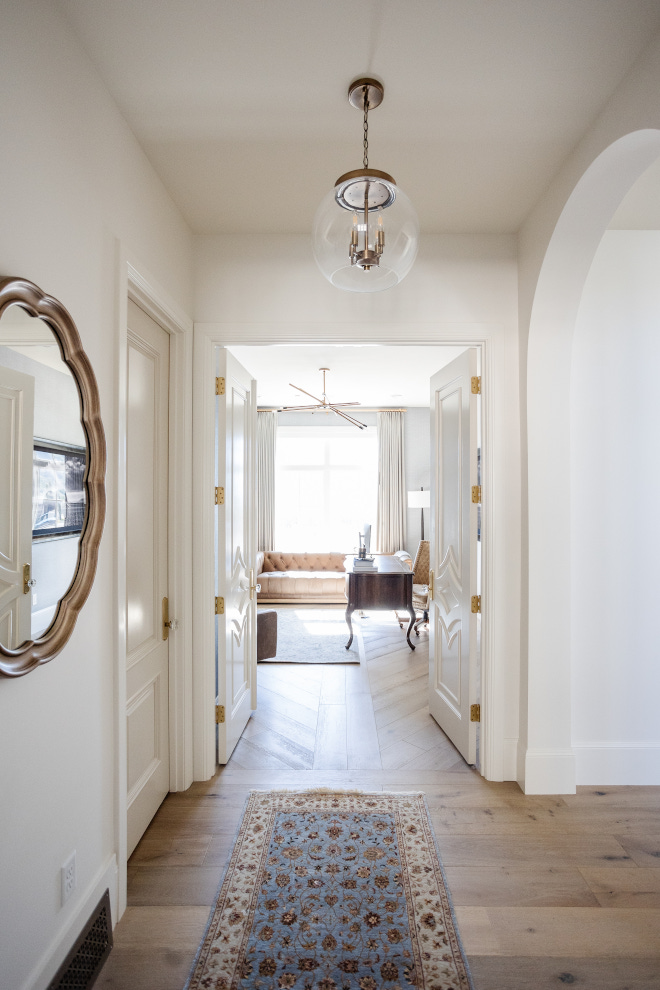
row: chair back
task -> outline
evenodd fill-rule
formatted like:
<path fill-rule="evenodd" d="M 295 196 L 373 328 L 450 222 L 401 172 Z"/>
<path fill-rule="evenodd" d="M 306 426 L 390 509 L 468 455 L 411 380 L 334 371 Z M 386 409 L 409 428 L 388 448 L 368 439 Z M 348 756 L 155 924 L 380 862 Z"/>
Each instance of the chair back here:
<path fill-rule="evenodd" d="M 421 540 L 418 547 L 413 565 L 413 584 L 428 584 L 430 569 L 430 541 L 426 540 Z"/>

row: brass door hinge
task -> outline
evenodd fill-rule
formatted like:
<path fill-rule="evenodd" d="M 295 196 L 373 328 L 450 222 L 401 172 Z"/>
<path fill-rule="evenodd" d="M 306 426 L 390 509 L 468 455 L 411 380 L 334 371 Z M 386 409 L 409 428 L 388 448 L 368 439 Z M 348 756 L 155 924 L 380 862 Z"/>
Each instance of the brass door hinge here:
<path fill-rule="evenodd" d="M 471 379 L 471 390 L 472 394 L 481 394 L 481 376 L 473 376 Z"/>
<path fill-rule="evenodd" d="M 215 487 L 215 505 L 224 505 L 224 487 Z"/>
<path fill-rule="evenodd" d="M 215 614 L 220 615 L 224 614 L 224 597 L 215 597 Z"/>
<path fill-rule="evenodd" d="M 225 377 L 216 377 L 216 389 L 215 393 L 217 396 L 221 396 L 225 394 Z"/>
<path fill-rule="evenodd" d="M 225 724 L 225 707 L 222 705 L 215 705 L 215 718 L 216 724 Z"/>
<path fill-rule="evenodd" d="M 482 490 L 480 485 L 472 486 L 472 503 L 479 504 L 481 503 L 481 494 Z"/>
<path fill-rule="evenodd" d="M 481 595 L 475 595 L 471 597 L 471 612 L 474 614 L 481 613 Z"/>
<path fill-rule="evenodd" d="M 470 722 L 480 722 L 480 704 L 474 704 L 470 706 Z"/>

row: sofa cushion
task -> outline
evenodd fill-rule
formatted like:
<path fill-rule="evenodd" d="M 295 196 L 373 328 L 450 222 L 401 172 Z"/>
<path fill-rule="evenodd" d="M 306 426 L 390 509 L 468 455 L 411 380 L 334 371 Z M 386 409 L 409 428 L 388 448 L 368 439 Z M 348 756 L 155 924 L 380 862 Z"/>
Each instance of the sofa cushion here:
<path fill-rule="evenodd" d="M 323 553 L 288 553 L 273 551 L 265 551 L 264 556 L 263 569 L 262 573 L 295 571 L 316 572 L 328 571 L 345 573 L 344 562 L 346 558 L 346 554 L 333 552 Z"/>
<path fill-rule="evenodd" d="M 260 588 L 258 599 L 290 599 L 323 598 L 345 600 L 346 575 L 336 572 L 276 571 L 261 574 L 259 578 Z"/>

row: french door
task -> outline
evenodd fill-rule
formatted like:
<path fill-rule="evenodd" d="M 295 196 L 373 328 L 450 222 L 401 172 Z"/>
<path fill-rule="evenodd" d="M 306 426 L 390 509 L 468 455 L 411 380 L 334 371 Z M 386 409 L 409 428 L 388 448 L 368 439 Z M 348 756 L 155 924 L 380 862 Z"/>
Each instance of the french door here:
<path fill-rule="evenodd" d="M 216 470 L 216 690 L 217 759 L 222 765 L 228 761 L 256 704 L 256 593 L 254 568 L 256 553 L 256 383 L 227 349 L 217 347 Z"/>
<path fill-rule="evenodd" d="M 473 707 L 478 701 L 478 654 L 481 605 L 478 586 L 479 536 L 478 420 L 479 384 L 476 348 L 470 348 L 431 377 L 431 587 L 429 617 L 429 707 L 432 715 L 469 764 L 477 762 L 477 723 Z"/>

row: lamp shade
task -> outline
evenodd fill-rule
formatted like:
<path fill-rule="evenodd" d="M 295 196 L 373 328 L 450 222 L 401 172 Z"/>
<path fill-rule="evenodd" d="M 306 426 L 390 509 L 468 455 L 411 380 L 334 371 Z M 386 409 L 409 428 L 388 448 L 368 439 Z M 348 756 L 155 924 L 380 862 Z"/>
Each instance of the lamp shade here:
<path fill-rule="evenodd" d="M 408 508 L 415 509 L 430 508 L 430 490 L 414 490 L 407 493 L 408 499 Z"/>
<path fill-rule="evenodd" d="M 417 252 L 419 236 L 419 223 L 412 203 L 403 191 L 392 182 L 383 182 L 379 177 L 383 173 L 375 173 L 373 189 L 387 188 L 389 201 L 372 205 L 370 200 L 368 212 L 368 224 L 364 224 L 364 212 L 357 199 L 353 209 L 343 187 L 349 184 L 340 184 L 326 194 L 317 211 L 314 222 L 312 237 L 314 257 L 321 272 L 337 288 L 358 292 L 379 291 L 393 286 L 403 279 L 413 265 Z M 365 235 L 365 225 L 369 228 L 366 233 L 370 246 L 376 243 L 379 227 L 384 233 L 384 246 L 377 262 L 367 268 L 352 262 L 350 248 L 353 230 L 359 231 L 360 241 Z"/>

